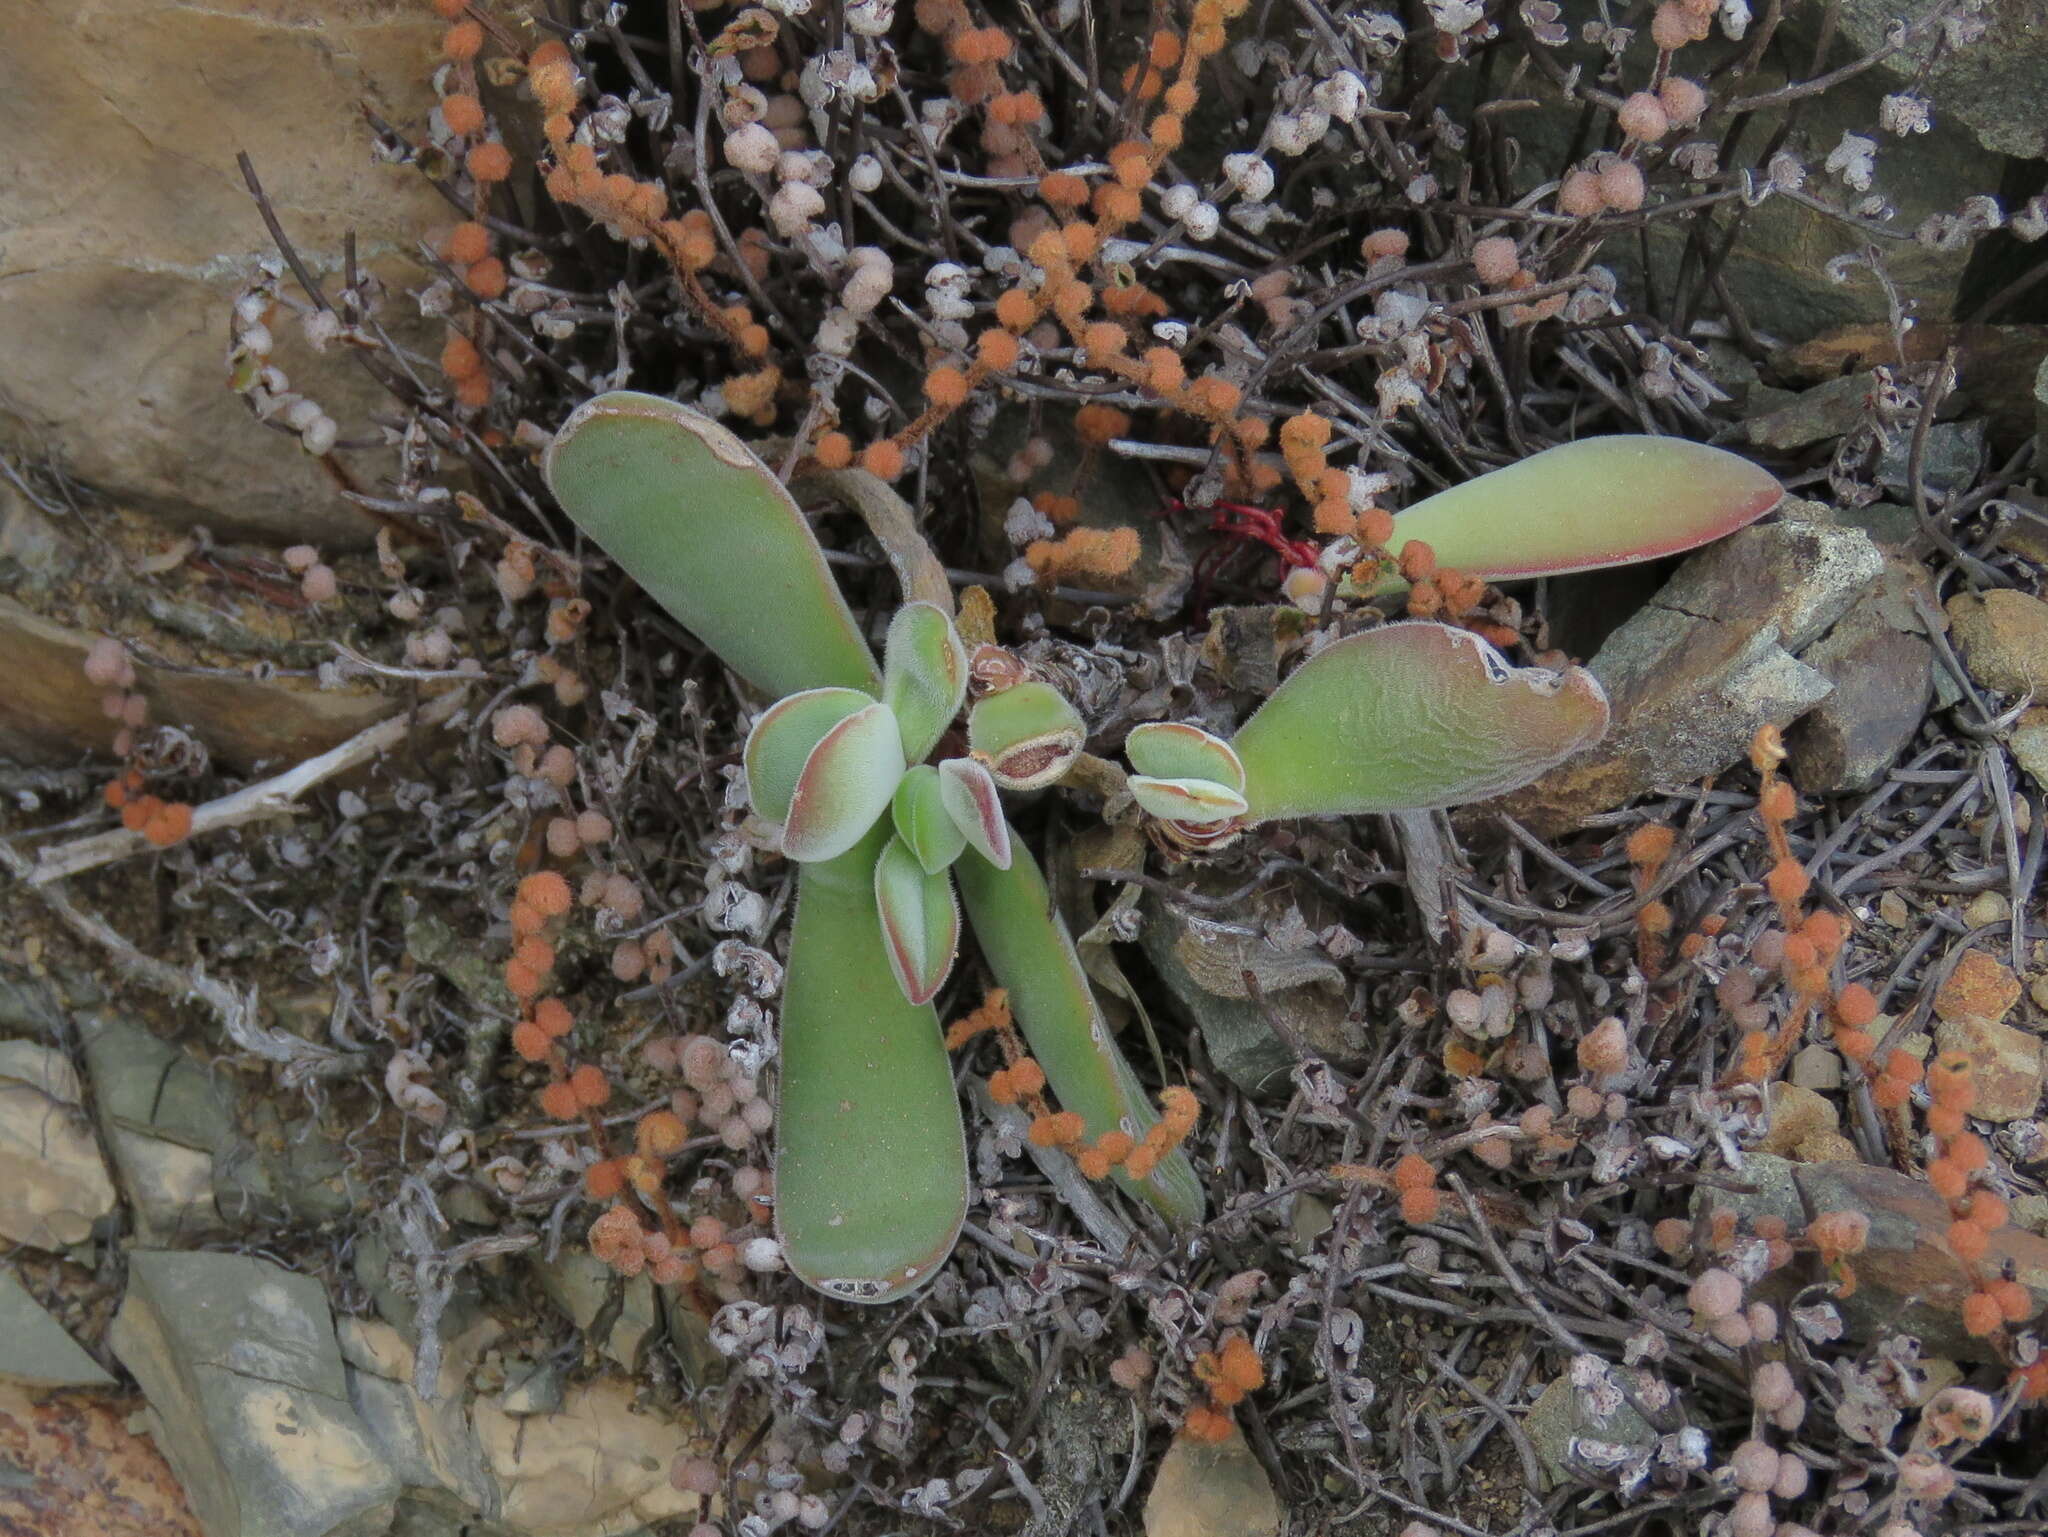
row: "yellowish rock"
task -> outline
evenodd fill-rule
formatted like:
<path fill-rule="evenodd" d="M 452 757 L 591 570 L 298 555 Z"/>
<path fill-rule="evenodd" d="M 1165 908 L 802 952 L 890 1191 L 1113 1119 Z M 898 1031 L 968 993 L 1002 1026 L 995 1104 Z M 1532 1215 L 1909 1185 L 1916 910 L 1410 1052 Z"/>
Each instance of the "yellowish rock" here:
<path fill-rule="evenodd" d="M 1976 1093 L 1972 1114 L 2001 1124 L 2033 1116 L 2039 1112 L 2043 1085 L 2043 1044 L 2038 1038 L 1995 1019 L 1966 1015 L 1942 1021 L 1937 1027 L 1937 1042 L 1943 1052 L 1961 1052 L 1969 1058 Z"/>
<path fill-rule="evenodd" d="M 2002 1020 L 2017 1002 L 2021 992 L 2021 983 L 2007 967 L 1984 950 L 1973 948 L 1964 952 L 1948 978 L 1937 992 L 1934 1002 L 1935 1013 L 1944 1021 L 1969 1016 L 1996 1021 Z"/>

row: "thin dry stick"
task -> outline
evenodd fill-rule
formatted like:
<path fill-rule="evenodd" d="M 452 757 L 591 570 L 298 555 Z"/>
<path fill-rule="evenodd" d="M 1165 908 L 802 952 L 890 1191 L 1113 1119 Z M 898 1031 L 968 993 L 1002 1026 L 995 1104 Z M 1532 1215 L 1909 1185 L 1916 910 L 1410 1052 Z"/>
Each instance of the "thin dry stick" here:
<path fill-rule="evenodd" d="M 400 744 L 417 727 L 431 727 L 449 720 L 468 693 L 459 687 L 418 709 L 377 723 L 334 748 L 272 778 L 258 782 L 194 809 L 191 837 L 273 816 L 293 814 L 299 796 L 335 775 L 370 760 Z M 40 887 L 84 871 L 150 851 L 157 847 L 139 832 L 120 828 L 44 849 L 23 877 L 28 885 Z"/>

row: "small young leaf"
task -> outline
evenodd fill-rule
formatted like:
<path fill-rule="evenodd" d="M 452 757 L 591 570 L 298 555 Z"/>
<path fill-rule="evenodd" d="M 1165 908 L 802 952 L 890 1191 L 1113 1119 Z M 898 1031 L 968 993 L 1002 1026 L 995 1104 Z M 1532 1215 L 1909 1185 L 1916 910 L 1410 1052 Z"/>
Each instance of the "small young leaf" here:
<path fill-rule="evenodd" d="M 1037 789 L 1057 781 L 1069 768 L 1085 743 L 1085 728 L 1073 705 L 1053 686 L 1034 679 L 980 699 L 969 713 L 968 738 L 971 756 L 985 766 L 999 785 L 1012 790 Z"/>
<path fill-rule="evenodd" d="M 1212 781 L 1235 791 L 1242 791 L 1245 780 L 1243 765 L 1229 742 L 1189 723 L 1148 723 L 1133 727 L 1126 737 L 1125 754 L 1140 774 L 1165 779 L 1200 779 Z"/>
<path fill-rule="evenodd" d="M 1562 673 L 1510 667 L 1493 647 L 1469 632 L 1429 622 L 1401 622 L 1332 643 L 1289 676 L 1232 740 L 1246 768 L 1247 815 L 1252 821 L 1448 807 L 1519 787 L 1603 735 L 1609 704 L 1596 678 L 1579 667 Z"/>
<path fill-rule="evenodd" d="M 1242 816 L 1248 807 L 1244 797 L 1233 789 L 1210 780 L 1193 778 L 1171 779 L 1138 775 L 1129 777 L 1128 785 L 1133 797 L 1144 810 L 1162 819 L 1197 824 L 1221 823 Z"/>
<path fill-rule="evenodd" d="M 928 874 L 900 838 L 889 841 L 875 867 L 875 894 L 881 930 L 891 969 L 908 1002 L 927 1004 L 942 988 L 956 955 L 960 930 L 959 908 L 947 873 Z"/>
<path fill-rule="evenodd" d="M 615 390 L 583 403 L 559 429 L 543 457 L 542 472 L 564 510 L 661 605 L 754 686 L 773 697 L 830 684 L 879 691 L 873 658 L 801 512 L 773 472 L 725 427 L 675 400 Z"/>
<path fill-rule="evenodd" d="M 907 847 L 927 874 L 937 875 L 953 864 L 966 844 L 965 832 L 948 811 L 940 770 L 925 763 L 911 766 L 898 787 L 892 805 L 892 820 L 899 838 Z"/>
<path fill-rule="evenodd" d="M 853 847 L 888 808 L 905 768 L 896 722 L 886 706 L 877 702 L 855 712 L 827 731 L 809 755 L 790 800 L 782 838 L 783 854 L 794 861 L 813 862 L 831 859 Z"/>
<path fill-rule="evenodd" d="M 1008 869 L 1012 858 L 1009 830 L 996 783 L 986 768 L 970 759 L 945 759 L 937 767 L 943 805 L 971 847 L 998 869 Z"/>
<path fill-rule="evenodd" d="M 1785 490 L 1766 470 L 1726 450 L 1675 438 L 1620 435 L 1584 439 L 1547 450 L 1427 498 L 1397 515 L 1389 552 L 1397 555 L 1411 539 L 1427 542 L 1440 565 L 1493 580 L 1580 571 L 1650 559 L 1694 548 L 1745 526 L 1779 505 Z"/>
<path fill-rule="evenodd" d="M 969 1185 L 962 1114 L 941 1032 L 932 1008 L 907 1002 L 885 958 L 872 875 L 886 832 L 879 826 L 858 847 L 835 861 L 802 866 L 781 1021 L 774 1185 L 774 1225 L 792 1273 L 825 1294 L 841 1301 L 880 1303 L 904 1296 L 931 1279 L 952 1249 L 965 1214 Z"/>
<path fill-rule="evenodd" d="M 827 732 L 849 716 L 876 703 L 871 697 L 855 689 L 827 688 L 795 693 L 777 702 L 757 719 L 742 750 L 750 797 L 755 813 L 771 823 L 786 822 L 792 797 L 809 756 Z"/>
<path fill-rule="evenodd" d="M 921 763 L 962 707 L 967 685 L 968 655 L 947 615 L 929 603 L 906 603 L 892 620 L 885 643 L 883 699 L 895 713 L 901 731 L 906 762 Z"/>

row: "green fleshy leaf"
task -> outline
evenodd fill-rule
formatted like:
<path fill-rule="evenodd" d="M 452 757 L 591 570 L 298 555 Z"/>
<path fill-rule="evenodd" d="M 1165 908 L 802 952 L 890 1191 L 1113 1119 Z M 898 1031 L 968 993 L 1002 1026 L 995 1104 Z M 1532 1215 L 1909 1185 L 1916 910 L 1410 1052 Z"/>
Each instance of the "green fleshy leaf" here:
<path fill-rule="evenodd" d="M 955 862 L 966 843 L 965 833 L 947 810 L 940 771 L 927 763 L 911 766 L 899 785 L 892 803 L 892 819 L 898 837 L 914 856 L 925 873 L 937 876 Z"/>
<path fill-rule="evenodd" d="M 962 1116 L 941 1031 L 932 1007 L 908 1003 L 884 955 L 873 875 L 886 833 L 881 827 L 837 860 L 802 866 L 781 1023 L 774 1221 L 791 1272 L 828 1297 L 874 1304 L 898 1299 L 930 1280 L 954 1247 L 968 1202 L 968 1173 Z"/>
<path fill-rule="evenodd" d="M 1402 622 L 1337 641 L 1295 670 L 1238 733 L 1232 742 L 1245 766 L 1247 814 L 1251 820 L 1441 808 L 1506 792 L 1529 782 L 1565 758 L 1598 740 L 1608 723 L 1608 702 L 1596 678 L 1579 667 L 1561 673 L 1511 667 L 1492 646 L 1469 632 L 1430 622 Z"/>
<path fill-rule="evenodd" d="M 742 755 L 754 813 L 770 822 L 781 823 L 788 819 L 791 801 L 808 758 L 827 732 L 851 715 L 876 703 L 869 695 L 853 689 L 824 688 L 786 696 L 761 715 L 750 732 Z"/>
<path fill-rule="evenodd" d="M 968 733 L 970 752 L 1004 789 L 1035 790 L 1058 780 L 1072 764 L 1085 743 L 1085 724 L 1066 697 L 1046 682 L 1031 680 L 980 699 L 969 712 Z"/>
<path fill-rule="evenodd" d="M 1169 820 L 1197 824 L 1219 823 L 1242 816 L 1248 808 L 1244 796 L 1226 786 L 1207 779 L 1168 779 L 1135 774 L 1129 778 L 1128 785 L 1133 797 L 1142 808 L 1154 816 Z"/>
<path fill-rule="evenodd" d="M 1007 990 L 1013 1017 L 1047 1076 L 1060 1108 L 1080 1114 L 1089 1141 L 1119 1127 L 1140 1141 L 1159 1119 L 1110 1032 L 1038 867 L 1028 851 L 1013 840 L 1014 857 L 1008 870 L 1000 870 L 970 849 L 953 868 L 971 925 L 996 980 Z M 1205 1205 L 1200 1181 L 1185 1154 L 1177 1148 L 1142 1182 L 1117 1171 L 1117 1182 L 1177 1224 L 1200 1222 Z"/>
<path fill-rule="evenodd" d="M 907 1000 L 914 1004 L 928 1003 L 944 984 L 956 957 L 960 932 L 959 908 L 947 873 L 928 874 L 899 837 L 885 846 L 875 870 L 875 894 L 884 946 L 891 969 Z"/>
<path fill-rule="evenodd" d="M 986 768 L 971 759 L 947 759 L 938 765 L 942 803 L 970 847 L 999 869 L 1008 869 L 1012 858 L 1010 834 L 995 780 Z"/>
<path fill-rule="evenodd" d="M 1164 779 L 1202 779 L 1242 792 L 1245 780 L 1243 765 L 1230 743 L 1190 723 L 1146 723 L 1135 727 L 1126 735 L 1125 754 L 1141 775 Z"/>
<path fill-rule="evenodd" d="M 842 686 L 878 694 L 881 681 L 868 648 L 802 513 L 774 474 L 728 429 L 678 402 L 632 392 L 609 392 L 583 404 L 563 423 L 543 457 L 543 474 L 569 516 L 652 597 L 756 688 L 774 697 L 822 686 Z"/>
<path fill-rule="evenodd" d="M 905 603 L 891 622 L 885 644 L 883 699 L 895 712 L 902 735 L 905 759 L 913 764 L 923 761 L 961 709 L 967 686 L 968 655 L 947 614 L 926 602 Z"/>
<path fill-rule="evenodd" d="M 1645 560 L 1695 548 L 1747 525 L 1775 508 L 1786 493 L 1776 479 L 1757 465 L 1725 450 L 1676 438 L 1620 435 L 1584 439 L 1556 447 L 1427 498 L 1397 515 L 1389 552 L 1397 555 L 1411 539 L 1428 543 L 1439 564 L 1469 575 L 1498 580 L 1581 571 Z"/>
<path fill-rule="evenodd" d="M 801 863 L 833 859 L 853 847 L 888 809 L 905 768 L 896 724 L 886 705 L 875 703 L 853 713 L 826 732 L 809 755 L 790 800 L 782 838 L 784 856 Z"/>

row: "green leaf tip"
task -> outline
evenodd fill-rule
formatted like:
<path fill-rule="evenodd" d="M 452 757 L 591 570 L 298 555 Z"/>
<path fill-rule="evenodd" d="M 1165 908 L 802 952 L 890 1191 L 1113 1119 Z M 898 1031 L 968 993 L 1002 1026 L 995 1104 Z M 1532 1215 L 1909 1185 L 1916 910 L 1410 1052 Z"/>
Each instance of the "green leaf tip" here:
<path fill-rule="evenodd" d="M 945 759 L 937 767 L 943 804 L 970 847 L 998 869 L 1008 870 L 1013 858 L 1009 829 L 996 782 L 985 766 L 970 759 Z"/>
<path fill-rule="evenodd" d="M 780 700 L 757 719 L 746 740 L 742 755 L 751 803 L 757 816 L 778 825 L 788 820 L 791 802 L 809 757 L 827 732 L 851 715 L 876 703 L 870 696 L 855 689 L 827 688 L 800 692 Z"/>
<path fill-rule="evenodd" d="M 1253 822 L 1300 816 L 1346 815 L 1446 807 L 1506 792 L 1529 782 L 1603 735 L 1609 716 L 1607 698 L 1593 675 L 1576 666 L 1561 673 L 1512 667 L 1489 643 L 1467 631 L 1431 622 L 1395 623 L 1332 643 L 1294 671 L 1232 739 L 1246 770 L 1247 818 Z"/>
<path fill-rule="evenodd" d="M 1033 790 L 1052 784 L 1064 775 L 1082 750 L 1086 735 L 1081 717 L 1064 695 L 1047 683 L 1033 679 L 980 699 L 969 713 L 968 738 L 970 753 L 1005 790 Z"/>
<path fill-rule="evenodd" d="M 850 714 L 826 731 L 808 756 L 790 799 L 781 841 L 785 856 L 800 863 L 834 859 L 856 845 L 890 806 L 905 768 L 896 721 L 886 705 L 874 702 Z"/>
<path fill-rule="evenodd" d="M 959 856 L 967 841 L 965 832 L 949 809 L 940 770 L 932 765 L 920 764 L 910 767 L 898 787 L 892 805 L 892 820 L 898 838 L 927 874 L 936 875 L 948 868 Z"/>
<path fill-rule="evenodd" d="M 1248 808 L 1243 795 L 1226 785 L 1200 778 L 1169 779 L 1135 774 L 1127 782 L 1132 796 L 1145 811 L 1158 818 L 1201 825 L 1230 821 L 1242 817 Z"/>
<path fill-rule="evenodd" d="M 885 951 L 897 983 L 911 1004 L 927 1004 L 942 988 L 956 958 L 960 931 L 960 914 L 950 877 L 943 871 L 928 874 L 913 853 L 899 837 L 886 844 L 875 869 L 875 894 Z"/>
<path fill-rule="evenodd" d="M 1782 485 L 1762 467 L 1726 450 L 1677 438 L 1636 435 L 1592 437 L 1557 446 L 1424 499 L 1396 515 L 1388 552 L 1396 557 L 1411 540 L 1428 543 L 1439 565 L 1488 580 L 1507 580 L 1603 568 L 1680 553 L 1731 533 L 1772 511 L 1786 494 Z"/>
<path fill-rule="evenodd" d="M 920 763 L 937 743 L 962 706 L 968 684 L 968 655 L 948 615 L 927 602 L 906 603 L 892 620 L 885 641 L 883 698 L 898 718 L 906 761 Z"/>
<path fill-rule="evenodd" d="M 724 426 L 677 401 L 617 390 L 595 397 L 571 413 L 542 456 L 542 472 L 563 510 L 656 601 L 758 690 L 775 697 L 830 684 L 879 694 L 881 682 L 873 657 L 798 506 L 770 469 Z"/>
<path fill-rule="evenodd" d="M 1243 764 L 1229 742 L 1189 723 L 1143 723 L 1127 733 L 1125 755 L 1141 775 L 1162 779 L 1202 779 L 1241 793 L 1246 782 Z"/>

